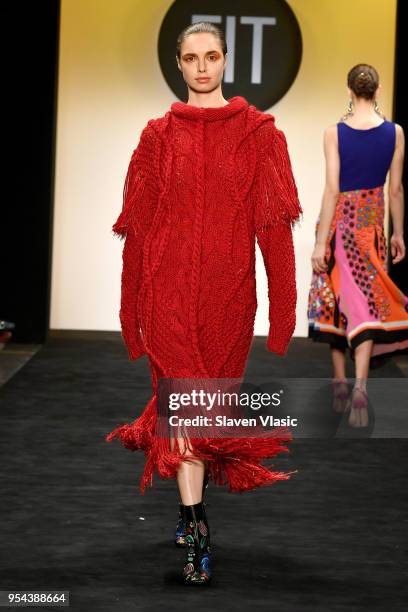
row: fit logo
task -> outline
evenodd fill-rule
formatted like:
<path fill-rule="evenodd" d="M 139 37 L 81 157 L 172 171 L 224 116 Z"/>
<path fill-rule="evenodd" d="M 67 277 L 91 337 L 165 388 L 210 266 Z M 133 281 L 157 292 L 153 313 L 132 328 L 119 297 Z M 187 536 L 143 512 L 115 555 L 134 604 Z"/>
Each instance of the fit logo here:
<path fill-rule="evenodd" d="M 175 42 L 180 31 L 188 25 L 202 21 L 209 21 L 217 25 L 224 31 L 227 45 L 227 62 L 223 79 L 223 92 L 226 99 L 239 94 L 262 110 L 268 109 L 285 95 L 292 85 L 300 68 L 302 53 L 302 40 L 300 28 L 295 15 L 286 0 L 251 0 L 230 2 L 230 0 L 178 0 L 172 4 L 164 18 L 159 32 L 159 61 L 164 76 L 169 86 L 179 99 L 187 101 L 187 89 L 175 60 Z"/>
<path fill-rule="evenodd" d="M 263 26 L 275 26 L 277 21 L 275 17 L 269 17 L 241 16 L 240 23 L 253 27 L 252 42 L 251 83 L 261 83 L 262 54 Z M 224 82 L 234 83 L 234 70 L 235 64 L 234 60 L 235 54 L 236 28 L 236 16 L 227 16 L 225 20 L 225 31 L 229 60 L 224 75 Z M 216 15 L 193 15 L 192 19 L 192 23 L 203 21 L 210 21 L 213 23 L 222 23 L 222 16 Z"/>

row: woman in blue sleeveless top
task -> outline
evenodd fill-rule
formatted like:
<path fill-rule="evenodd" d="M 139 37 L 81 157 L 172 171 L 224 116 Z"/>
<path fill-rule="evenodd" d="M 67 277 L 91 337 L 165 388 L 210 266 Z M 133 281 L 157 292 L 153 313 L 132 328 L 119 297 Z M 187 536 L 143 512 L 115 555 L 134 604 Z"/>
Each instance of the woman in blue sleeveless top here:
<path fill-rule="evenodd" d="M 350 99 L 349 111 L 340 122 L 326 129 L 324 137 L 326 164 L 326 184 L 320 213 L 316 226 L 316 242 L 312 257 L 313 272 L 308 304 L 309 338 L 330 344 L 334 374 L 333 378 L 335 402 L 334 409 L 339 412 L 350 411 L 349 422 L 352 426 L 366 426 L 368 421 L 366 383 L 371 357 L 408 347 L 408 298 L 400 291 L 387 274 L 386 243 L 384 232 L 384 185 L 389 170 L 389 201 L 393 224 L 393 234 L 390 240 L 392 263 L 400 262 L 405 256 L 403 233 L 404 204 L 402 182 L 404 150 L 404 134 L 401 126 L 387 120 L 379 110 L 376 99 L 379 88 L 378 72 L 367 64 L 358 64 L 347 74 Z M 348 347 L 355 362 L 356 373 L 353 391 L 349 398 L 345 369 L 345 351 Z"/>

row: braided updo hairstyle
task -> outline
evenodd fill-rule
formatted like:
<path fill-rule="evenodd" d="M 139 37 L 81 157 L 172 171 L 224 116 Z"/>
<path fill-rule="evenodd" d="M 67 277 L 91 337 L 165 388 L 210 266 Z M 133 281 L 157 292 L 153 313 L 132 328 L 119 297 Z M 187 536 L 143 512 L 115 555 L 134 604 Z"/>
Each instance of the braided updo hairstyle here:
<path fill-rule="evenodd" d="M 347 85 L 357 98 L 363 98 L 370 101 L 374 101 L 374 111 L 384 119 L 387 119 L 382 111 L 381 111 L 375 98 L 375 94 L 379 85 L 379 76 L 377 70 L 372 66 L 368 64 L 363 64 L 361 63 L 354 66 L 349 72 L 347 76 Z M 352 99 L 350 99 L 347 113 L 340 119 L 345 122 L 349 117 L 353 115 L 353 109 L 354 105 Z"/>
<path fill-rule="evenodd" d="M 358 64 L 349 71 L 347 78 L 347 82 L 348 86 L 358 98 L 361 97 L 369 100 L 373 99 L 379 84 L 379 74 L 373 66 L 366 64 Z"/>

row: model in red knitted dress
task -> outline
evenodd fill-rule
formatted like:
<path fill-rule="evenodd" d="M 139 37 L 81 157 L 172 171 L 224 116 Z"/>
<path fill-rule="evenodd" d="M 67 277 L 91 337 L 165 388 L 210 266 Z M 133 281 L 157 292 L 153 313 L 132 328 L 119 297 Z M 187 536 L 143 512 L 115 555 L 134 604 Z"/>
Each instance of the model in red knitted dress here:
<path fill-rule="evenodd" d="M 262 465 L 262 461 L 286 450 L 291 432 L 274 429 L 265 437 L 243 439 L 221 437 L 174 440 L 156 433 L 159 379 L 213 379 L 242 377 L 253 337 L 254 320 L 257 307 L 255 277 L 255 239 L 261 248 L 269 284 L 269 331 L 266 348 L 281 356 L 285 354 L 295 326 L 296 288 L 292 225 L 299 219 L 301 212 L 284 134 L 276 127 L 274 117 L 258 110 L 239 95 L 225 101 L 220 88 L 226 61 L 226 47 L 223 33 L 213 24 L 202 22 L 185 29 L 178 38 L 177 61 L 188 87 L 189 103 L 175 102 L 162 118 L 149 120 L 131 157 L 124 188 L 123 209 L 113 228 L 114 233 L 124 239 L 120 321 L 131 361 L 147 354 L 151 371 L 153 394 L 142 415 L 133 422 L 119 426 L 107 436 L 108 442 L 117 436 L 129 450 L 143 450 L 147 458 L 140 486 L 142 494 L 151 483 L 154 470 L 163 478 L 177 478 L 181 501 L 176 543 L 187 546 L 187 558 L 183 573 L 185 583 L 206 584 L 211 576 L 208 522 L 202 501 L 203 483 L 210 479 L 219 485 L 228 484 L 230 492 L 241 492 L 289 478 L 289 474 L 273 471 Z"/>

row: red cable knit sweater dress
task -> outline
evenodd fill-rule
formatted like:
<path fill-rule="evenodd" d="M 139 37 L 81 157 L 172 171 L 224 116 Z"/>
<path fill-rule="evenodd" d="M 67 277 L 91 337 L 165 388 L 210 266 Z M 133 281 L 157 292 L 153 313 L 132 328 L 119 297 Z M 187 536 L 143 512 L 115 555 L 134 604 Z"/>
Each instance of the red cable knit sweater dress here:
<path fill-rule="evenodd" d="M 143 450 L 147 458 L 140 485 L 141 494 L 152 482 L 154 469 L 163 478 L 175 478 L 183 456 L 180 449 L 171 450 L 169 439 L 155 435 L 157 420 L 157 391 L 159 378 L 238 378 L 243 375 L 253 335 L 254 320 L 257 306 L 255 276 L 255 237 L 261 249 L 268 279 L 270 327 L 266 346 L 269 351 L 284 355 L 294 330 L 296 299 L 295 268 L 292 227 L 302 214 L 283 132 L 277 129 L 272 115 L 261 112 L 242 97 L 236 95 L 223 107 L 202 108 L 175 101 L 165 116 L 148 121 L 131 158 L 124 188 L 122 211 L 112 229 L 124 241 L 120 317 L 123 337 L 132 360 L 147 354 L 152 376 L 153 395 L 141 416 L 132 423 L 119 426 L 106 437 L 108 442 L 117 436 L 129 450 Z M 194 455 L 208 461 L 209 475 L 216 484 L 228 484 L 231 492 L 247 490 L 289 477 L 286 473 L 270 471 L 261 461 L 287 449 L 290 432 L 279 435 L 279 427 L 260 439 L 202 438 L 192 440 Z"/>

